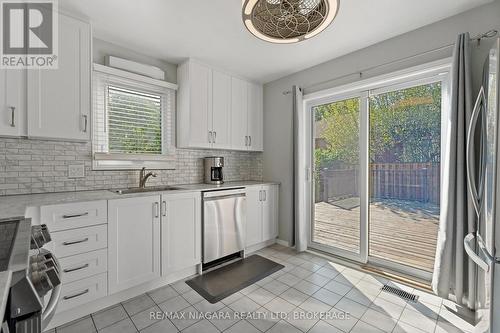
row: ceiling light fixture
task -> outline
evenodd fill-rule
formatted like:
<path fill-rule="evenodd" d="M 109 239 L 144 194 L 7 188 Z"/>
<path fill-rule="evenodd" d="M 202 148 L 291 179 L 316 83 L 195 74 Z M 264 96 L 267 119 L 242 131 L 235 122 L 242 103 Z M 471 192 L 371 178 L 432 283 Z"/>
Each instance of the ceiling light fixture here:
<path fill-rule="evenodd" d="M 262 40 L 274 43 L 296 43 L 310 38 L 315 36 L 322 31 L 326 29 L 336 16 L 339 8 L 339 0 L 243 0 L 242 16 L 243 21 L 247 29 L 254 35 Z"/>

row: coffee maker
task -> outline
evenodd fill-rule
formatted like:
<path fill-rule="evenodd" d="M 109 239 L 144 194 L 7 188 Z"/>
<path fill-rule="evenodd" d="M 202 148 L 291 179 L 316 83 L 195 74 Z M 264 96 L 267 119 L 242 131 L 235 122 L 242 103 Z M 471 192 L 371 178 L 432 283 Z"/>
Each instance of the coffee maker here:
<path fill-rule="evenodd" d="M 205 179 L 205 183 L 219 185 L 223 184 L 223 175 L 224 157 L 205 157 L 204 160 Z"/>

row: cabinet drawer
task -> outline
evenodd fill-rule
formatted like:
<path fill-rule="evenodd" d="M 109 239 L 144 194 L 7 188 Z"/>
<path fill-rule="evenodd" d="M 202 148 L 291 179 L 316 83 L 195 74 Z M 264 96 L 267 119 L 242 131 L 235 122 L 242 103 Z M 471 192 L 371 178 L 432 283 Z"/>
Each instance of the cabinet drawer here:
<path fill-rule="evenodd" d="M 89 302 L 107 296 L 107 273 L 103 273 L 96 276 L 89 277 L 75 282 L 63 284 L 62 286 L 60 298 L 57 308 L 57 312 L 62 312 Z"/>
<path fill-rule="evenodd" d="M 43 206 L 40 208 L 41 222 L 47 224 L 51 232 L 76 228 L 94 225 L 107 223 L 107 203 L 104 199 L 100 201 L 95 201 L 74 203 L 55 205 Z"/>
<path fill-rule="evenodd" d="M 62 258 L 78 254 L 85 253 L 108 247 L 107 246 L 107 225 L 99 225 L 90 227 L 54 232 L 51 233 L 54 252 L 58 258 Z"/>
<path fill-rule="evenodd" d="M 72 282 L 95 275 L 106 272 L 107 270 L 107 249 L 99 250 L 63 258 L 60 261 L 62 273 L 62 283 L 68 283 Z"/>

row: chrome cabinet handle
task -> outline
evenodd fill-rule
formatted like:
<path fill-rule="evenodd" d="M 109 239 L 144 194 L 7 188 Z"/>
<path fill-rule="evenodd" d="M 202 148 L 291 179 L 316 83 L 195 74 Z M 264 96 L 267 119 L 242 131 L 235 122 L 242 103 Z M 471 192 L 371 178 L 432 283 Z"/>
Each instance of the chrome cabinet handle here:
<path fill-rule="evenodd" d="M 166 201 L 162 201 L 162 216 L 166 216 L 167 212 L 166 213 L 167 208 L 166 205 Z"/>
<path fill-rule="evenodd" d="M 248 146 L 248 136 L 245 136 L 245 146 Z"/>
<path fill-rule="evenodd" d="M 11 127 L 15 127 L 15 107 L 13 106 L 10 107 L 11 111 L 11 121 L 10 125 Z"/>
<path fill-rule="evenodd" d="M 253 137 L 249 136 L 249 142 L 248 146 L 252 146 L 252 138 Z"/>
<path fill-rule="evenodd" d="M 84 121 L 84 128 L 83 132 L 85 132 L 86 134 L 87 130 L 88 121 L 88 117 L 87 115 L 83 115 Z"/>
<path fill-rule="evenodd" d="M 267 201 L 267 192 L 268 191 L 264 190 L 263 191 L 264 198 L 263 201 Z"/>
<path fill-rule="evenodd" d="M 84 269 L 90 266 L 89 265 L 88 263 L 86 264 L 85 264 L 81 266 L 74 268 L 65 269 L 62 271 L 66 273 L 73 272 L 79 270 Z"/>
<path fill-rule="evenodd" d="M 73 298 L 81 296 L 89 292 L 89 289 L 86 289 L 78 293 L 68 296 L 64 296 L 63 298 L 64 300 L 68 300 Z"/>
<path fill-rule="evenodd" d="M 62 243 L 62 244 L 66 246 L 71 245 L 77 244 L 85 242 L 86 242 L 90 239 L 87 237 L 86 238 L 76 241 L 66 241 Z"/>
<path fill-rule="evenodd" d="M 208 143 L 212 143 L 212 131 L 208 131 Z"/>
<path fill-rule="evenodd" d="M 71 215 L 63 215 L 63 219 L 68 219 L 72 218 L 81 217 L 89 215 L 89 213 L 87 212 L 84 213 Z"/>
<path fill-rule="evenodd" d="M 155 218 L 158 218 L 159 216 L 159 204 L 160 203 L 156 202 L 154 204 L 154 210 Z"/>
<path fill-rule="evenodd" d="M 216 131 L 214 131 L 213 134 L 213 143 L 216 143 Z"/>
<path fill-rule="evenodd" d="M 259 190 L 259 201 L 262 201 L 262 190 Z"/>

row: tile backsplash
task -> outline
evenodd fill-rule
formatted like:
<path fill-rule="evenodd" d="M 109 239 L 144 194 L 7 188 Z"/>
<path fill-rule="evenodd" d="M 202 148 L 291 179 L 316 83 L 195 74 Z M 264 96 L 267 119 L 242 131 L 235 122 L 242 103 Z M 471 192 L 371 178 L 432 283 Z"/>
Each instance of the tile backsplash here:
<path fill-rule="evenodd" d="M 53 192 L 105 189 L 137 186 L 138 178 L 138 171 L 92 171 L 91 150 L 91 143 L 84 143 L 66 142 L 17 138 L 0 138 L 0 195 Z M 203 183 L 203 156 L 223 156 L 225 160 L 224 174 L 225 180 L 262 180 L 262 153 L 229 151 L 177 149 L 176 170 L 155 170 L 158 176 L 147 181 L 149 185 L 155 185 L 199 183 Z M 85 165 L 85 177 L 72 179 L 68 177 L 68 165 Z"/>

